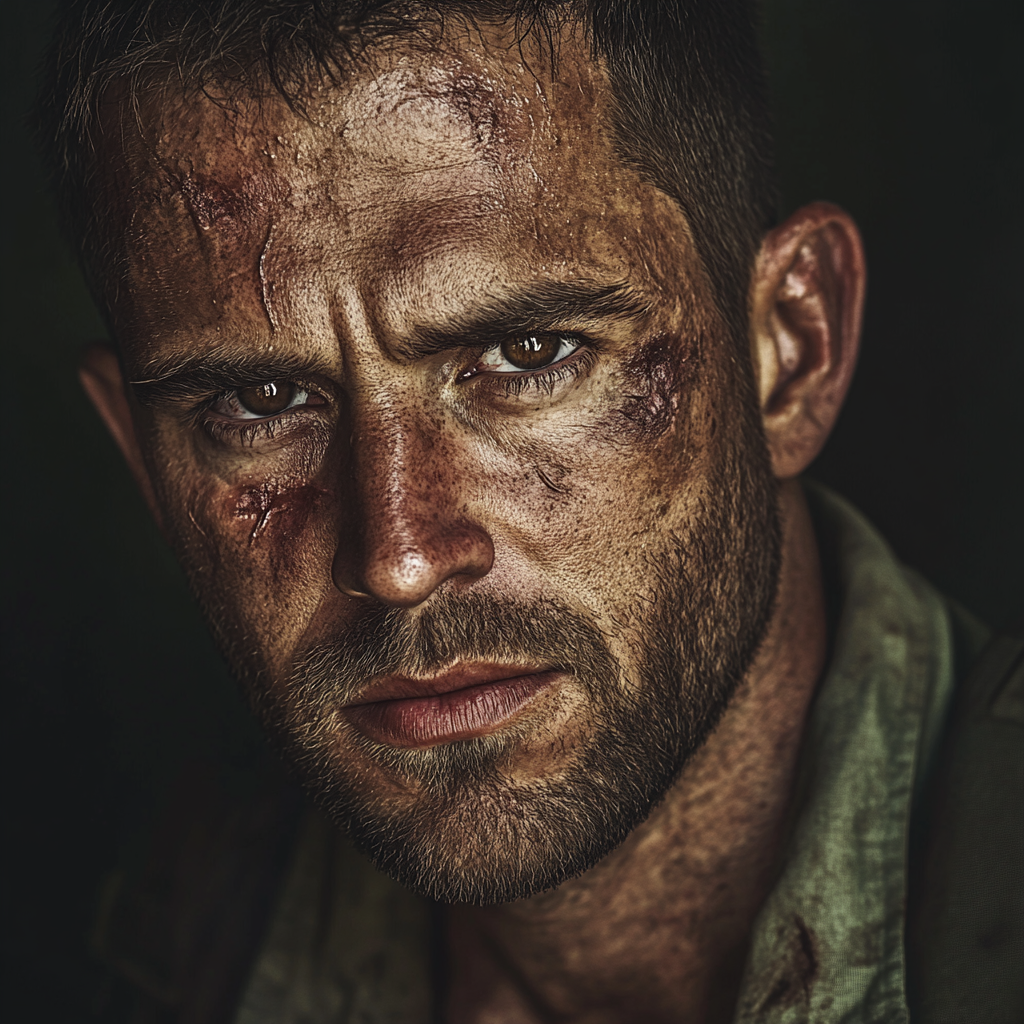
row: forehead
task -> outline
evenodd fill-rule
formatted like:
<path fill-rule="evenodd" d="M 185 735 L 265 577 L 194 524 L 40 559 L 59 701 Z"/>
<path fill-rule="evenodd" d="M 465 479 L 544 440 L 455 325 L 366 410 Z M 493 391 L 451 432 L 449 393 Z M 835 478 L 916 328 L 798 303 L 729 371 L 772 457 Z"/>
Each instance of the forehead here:
<path fill-rule="evenodd" d="M 611 132 L 609 85 L 578 39 L 567 38 L 560 43 L 556 70 L 549 53 L 528 39 L 519 43 L 497 30 L 452 31 L 428 45 L 417 39 L 373 48 L 338 82 L 309 89 L 299 113 L 281 99 L 215 101 L 206 97 L 171 107 L 151 97 L 143 112 L 141 137 L 125 148 L 128 188 L 120 212 L 128 289 L 123 289 L 114 319 L 145 348 L 214 314 L 246 321 L 256 336 L 325 316 L 351 295 L 379 322 L 399 331 L 401 314 L 444 318 L 446 308 L 493 293 L 503 282 L 581 277 L 620 282 L 642 274 L 649 289 L 677 289 L 676 272 L 692 261 L 687 226 L 677 206 L 618 159 Z"/>

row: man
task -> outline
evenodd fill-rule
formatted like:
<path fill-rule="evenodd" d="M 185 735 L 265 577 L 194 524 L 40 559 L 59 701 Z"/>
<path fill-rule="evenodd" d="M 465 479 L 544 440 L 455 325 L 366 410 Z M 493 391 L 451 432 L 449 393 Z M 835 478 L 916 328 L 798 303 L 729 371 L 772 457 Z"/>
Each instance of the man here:
<path fill-rule="evenodd" d="M 538 1021 L 907 1020 L 904 914 L 910 817 L 935 758 L 959 660 L 971 661 L 985 633 L 897 563 L 868 525 L 834 495 L 805 492 L 799 479 L 834 424 L 855 364 L 865 272 L 858 230 L 844 211 L 819 202 L 776 225 L 765 102 L 750 22 L 742 4 L 372 4 L 74 5 L 55 49 L 50 120 L 64 210 L 117 347 L 90 351 L 82 381 L 120 447 L 258 715 L 294 772 L 332 821 L 393 885 L 307 814 L 265 920 L 251 916 L 236 988 L 209 997 L 194 968 L 163 987 L 99 937 L 108 959 L 177 1019 Z"/>

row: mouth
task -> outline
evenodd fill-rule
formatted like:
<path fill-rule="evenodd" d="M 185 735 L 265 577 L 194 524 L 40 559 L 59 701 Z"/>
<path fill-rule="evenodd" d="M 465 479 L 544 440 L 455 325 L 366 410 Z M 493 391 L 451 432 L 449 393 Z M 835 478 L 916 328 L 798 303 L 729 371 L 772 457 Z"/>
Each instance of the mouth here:
<path fill-rule="evenodd" d="M 554 669 L 509 665 L 456 665 L 440 675 L 422 679 L 400 676 L 389 676 L 373 681 L 356 701 L 345 706 L 343 712 L 352 725 L 372 740 L 397 747 L 416 748 L 488 735 L 500 728 L 553 684 L 562 673 Z"/>

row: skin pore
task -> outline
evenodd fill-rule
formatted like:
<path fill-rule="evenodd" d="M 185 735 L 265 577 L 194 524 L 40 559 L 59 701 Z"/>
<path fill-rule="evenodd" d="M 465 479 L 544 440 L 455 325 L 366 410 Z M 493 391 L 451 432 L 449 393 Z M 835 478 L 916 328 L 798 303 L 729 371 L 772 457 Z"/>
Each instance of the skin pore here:
<path fill-rule="evenodd" d="M 567 28 L 555 78 L 529 38 L 520 49 L 499 30 L 448 27 L 445 37 L 372 51 L 342 84 L 311 89 L 303 118 L 278 101 L 147 98 L 140 131 L 105 154 L 113 249 L 123 252 L 123 272 L 107 296 L 122 361 L 103 348 L 88 356 L 82 379 L 120 445 L 225 649 L 259 706 L 285 706 L 303 656 L 363 621 L 370 606 L 417 616 L 445 599 L 476 594 L 558 603 L 591 622 L 622 669 L 621 688 L 638 687 L 652 564 L 665 537 L 686 537 L 715 500 L 715 470 L 747 436 L 740 426 L 758 414 L 777 491 L 782 543 L 778 592 L 760 647 L 716 729 L 644 823 L 595 867 L 551 891 L 507 904 L 451 908 L 451 1022 L 713 1021 L 729 1019 L 752 921 L 771 883 L 789 805 L 803 722 L 825 659 L 825 621 L 816 542 L 797 477 L 823 444 L 846 390 L 855 356 L 864 273 L 857 231 L 844 213 L 821 203 L 798 212 L 766 239 L 752 277 L 750 316 L 756 395 L 714 305 L 682 211 L 620 161 L 607 134 L 609 86 Z M 510 785 L 558 776 L 590 739 L 587 693 L 563 673 L 508 720 L 472 736 L 514 737 L 500 764 Z M 371 757 L 338 711 L 332 755 L 381 808 L 415 809 L 423 786 Z M 557 358 L 529 372 L 507 360 L 526 335 Z"/>

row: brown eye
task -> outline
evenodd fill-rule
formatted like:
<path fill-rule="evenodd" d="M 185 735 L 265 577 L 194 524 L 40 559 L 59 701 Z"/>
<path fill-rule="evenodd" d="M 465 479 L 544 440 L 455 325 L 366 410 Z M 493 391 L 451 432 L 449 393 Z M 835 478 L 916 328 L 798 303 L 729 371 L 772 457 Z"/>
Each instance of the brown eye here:
<path fill-rule="evenodd" d="M 270 382 L 253 387 L 239 389 L 236 393 L 238 403 L 242 408 L 256 416 L 271 416 L 286 410 L 294 399 L 297 391 L 296 386 L 289 382 Z"/>
<path fill-rule="evenodd" d="M 515 367 L 526 370 L 541 368 L 554 361 L 562 348 L 563 338 L 557 335 L 527 335 L 502 342 L 500 348 L 505 359 Z"/>

